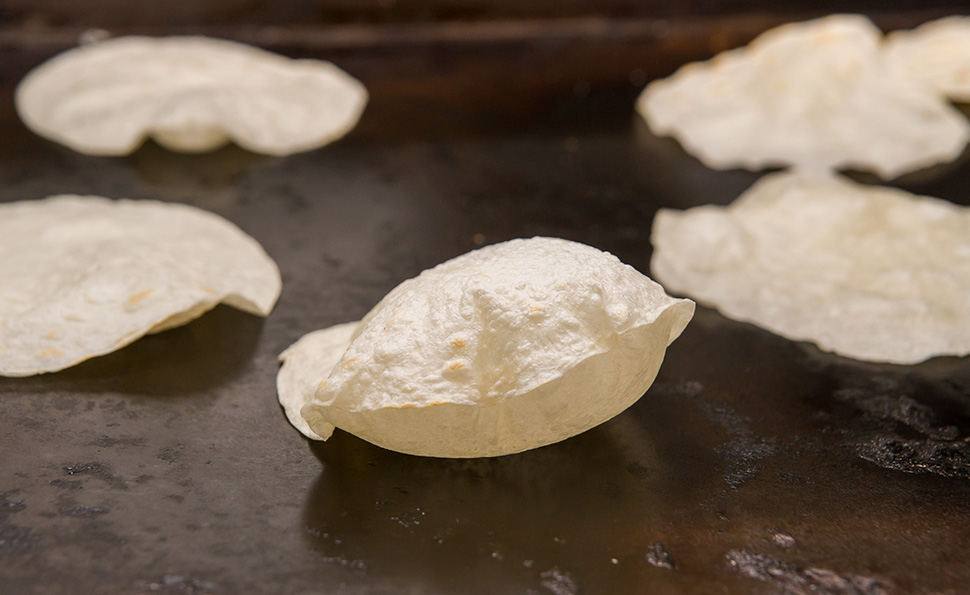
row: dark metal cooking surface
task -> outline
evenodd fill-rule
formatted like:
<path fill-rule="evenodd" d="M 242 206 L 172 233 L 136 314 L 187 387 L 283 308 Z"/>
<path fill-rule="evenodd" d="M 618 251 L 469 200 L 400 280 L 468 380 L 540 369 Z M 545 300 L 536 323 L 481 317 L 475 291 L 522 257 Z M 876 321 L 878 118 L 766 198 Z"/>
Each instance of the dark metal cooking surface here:
<path fill-rule="evenodd" d="M 650 220 L 657 207 L 729 202 L 758 176 L 747 172 L 710 172 L 668 140 L 653 138 L 631 110 L 641 80 L 601 87 L 570 83 L 568 92 L 516 103 L 513 98 L 476 111 L 474 91 L 500 82 L 500 75 L 449 93 L 447 83 L 482 75 L 467 48 L 436 61 L 430 53 L 413 58 L 432 74 L 415 90 L 402 83 L 382 85 L 378 66 L 356 70 L 376 92 L 359 129 L 332 147 L 283 159 L 256 156 L 231 147 L 207 156 L 175 155 L 150 144 L 126 159 L 85 157 L 37 138 L 22 128 L 11 108 L 12 81 L 50 50 L 8 47 L 0 109 L 0 200 L 13 201 L 67 192 L 188 202 L 221 214 L 257 238 L 283 269 L 284 290 L 277 308 L 266 321 L 222 307 L 185 327 L 141 340 L 122 351 L 53 375 L 0 381 L 0 593 L 553 593 L 961 593 L 970 582 L 970 360 L 944 357 L 916 366 L 875 366 L 829 355 L 702 309 L 673 346 L 654 386 L 639 403 L 607 424 L 562 443 L 514 456 L 475 460 L 421 459 L 382 450 L 339 431 L 328 443 L 311 444 L 288 425 L 275 396 L 276 355 L 304 332 L 361 317 L 387 290 L 423 269 L 486 243 L 536 235 L 559 236 L 595 245 L 648 272 Z M 905 188 L 970 205 L 970 166 L 965 161 L 901 179 Z"/>

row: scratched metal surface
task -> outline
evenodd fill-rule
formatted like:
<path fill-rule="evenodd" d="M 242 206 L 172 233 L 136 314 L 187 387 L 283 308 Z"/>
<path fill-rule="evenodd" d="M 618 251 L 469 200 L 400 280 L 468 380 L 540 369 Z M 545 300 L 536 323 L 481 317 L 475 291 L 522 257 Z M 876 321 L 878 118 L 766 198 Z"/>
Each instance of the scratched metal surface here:
<path fill-rule="evenodd" d="M 283 159 L 256 156 L 232 147 L 204 156 L 175 155 L 150 143 L 127 159 L 85 157 L 35 137 L 20 125 L 11 107 L 12 80 L 55 49 L 52 45 L 4 45 L 0 82 L 0 202 L 68 192 L 186 202 L 217 212 L 256 237 L 281 266 L 285 287 L 278 307 L 266 321 L 221 307 L 197 321 L 60 373 L 25 379 L 0 379 L 0 593 L 633 593 L 960 593 L 970 580 L 970 360 L 945 357 L 916 366 L 873 366 L 833 356 L 702 309 L 669 353 L 654 387 L 629 411 L 586 434 L 536 451 L 494 459 L 455 461 L 418 458 L 387 452 L 338 431 L 329 443 L 310 444 L 288 425 L 275 399 L 276 355 L 304 332 L 360 317 L 390 288 L 421 270 L 486 243 L 536 235 L 560 236 L 595 245 L 648 273 L 650 220 L 657 207 L 729 202 L 758 176 L 748 172 L 711 172 L 666 140 L 652 137 L 630 108 L 643 78 L 669 67 L 658 62 L 610 85 L 579 74 L 529 83 L 526 67 L 549 62 L 562 47 L 518 41 L 494 52 L 473 44 L 443 54 L 426 48 L 408 57 L 356 49 L 338 52 L 376 92 L 359 129 L 332 147 Z M 899 180 L 900 186 L 970 205 L 970 167 L 965 160 Z M 386 61 L 426 75 L 411 86 L 398 74 L 381 74 Z M 493 90 L 505 73 L 523 100 L 506 99 Z"/>

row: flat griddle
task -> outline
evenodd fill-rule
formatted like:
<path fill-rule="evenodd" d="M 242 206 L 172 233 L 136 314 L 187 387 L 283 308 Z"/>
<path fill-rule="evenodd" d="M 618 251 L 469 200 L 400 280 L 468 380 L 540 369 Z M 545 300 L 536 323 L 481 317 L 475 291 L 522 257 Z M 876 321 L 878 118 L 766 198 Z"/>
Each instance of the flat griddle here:
<path fill-rule="evenodd" d="M 835 356 L 701 308 L 681 338 L 672 345 L 654 387 L 630 410 L 581 436 L 527 453 L 490 459 L 442 460 L 391 453 L 339 431 L 326 443 L 310 443 L 290 427 L 276 401 L 277 354 L 307 331 L 359 318 L 393 286 L 426 268 L 484 244 L 538 235 L 563 237 L 596 246 L 649 273 L 649 225 L 657 208 L 729 203 L 760 174 L 707 169 L 670 140 L 653 137 L 631 108 L 643 82 L 799 15 L 756 15 L 673 19 L 627 18 L 488 23 L 341 25 L 328 29 L 270 26 L 197 27 L 296 56 L 330 58 L 366 82 L 373 96 L 359 129 L 331 147 L 286 158 L 262 157 L 231 147 L 203 156 L 176 155 L 150 143 L 128 158 L 86 157 L 36 137 L 19 124 L 12 107 L 12 87 L 26 70 L 73 43 L 76 27 L 7 27 L 0 36 L 0 201 L 34 199 L 61 192 L 185 202 L 222 214 L 259 240 L 281 267 L 285 287 L 277 308 L 266 321 L 222 306 L 184 327 L 156 335 L 63 372 L 25 379 L 0 379 L 0 593 L 472 593 L 961 593 L 970 580 L 970 359 L 939 358 L 914 366 L 871 365 Z M 960 161 L 903 177 L 894 185 L 970 206 L 970 163 Z M 913 25 L 938 14 L 900 12 L 875 15 L 884 26 Z M 116 32 L 172 33 L 171 25 L 119 25 Z"/>

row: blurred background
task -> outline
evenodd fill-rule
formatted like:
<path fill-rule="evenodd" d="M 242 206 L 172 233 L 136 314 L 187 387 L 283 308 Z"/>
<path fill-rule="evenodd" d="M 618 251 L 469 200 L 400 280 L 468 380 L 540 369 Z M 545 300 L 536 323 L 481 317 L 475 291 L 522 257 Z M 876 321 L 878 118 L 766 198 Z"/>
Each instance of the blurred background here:
<path fill-rule="evenodd" d="M 779 2 L 764 0 L 703 1 L 619 0 L 411 0 L 209 0 L 194 2 L 132 2 L 124 0 L 3 0 L 0 4 L 0 84 L 9 85 L 46 57 L 76 44 L 80 36 L 139 34 L 206 34 L 250 43 L 291 56 L 330 59 L 365 83 L 376 98 L 371 107 L 394 116 L 422 109 L 433 120 L 421 122 L 422 134 L 434 133 L 437 127 L 475 126 L 467 120 L 484 111 L 501 111 L 511 118 L 507 125 L 522 124 L 557 101 L 607 90 L 614 96 L 616 108 L 626 106 L 648 80 L 669 74 L 678 66 L 748 42 L 753 36 L 777 24 L 839 12 L 867 13 L 883 29 L 907 27 L 935 18 L 968 10 L 965 3 L 935 0 L 834 2 L 802 0 Z M 382 119 L 381 126 L 408 129 L 414 117 Z M 384 105 L 381 96 L 394 95 L 395 106 Z"/>

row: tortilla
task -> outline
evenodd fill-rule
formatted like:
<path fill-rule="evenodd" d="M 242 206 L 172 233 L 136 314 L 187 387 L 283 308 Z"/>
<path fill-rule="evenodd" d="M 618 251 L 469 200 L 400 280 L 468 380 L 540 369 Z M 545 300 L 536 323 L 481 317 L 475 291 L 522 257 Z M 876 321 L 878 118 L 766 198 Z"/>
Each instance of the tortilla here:
<path fill-rule="evenodd" d="M 432 268 L 394 288 L 349 334 L 349 325 L 307 335 L 284 353 L 278 384 L 280 400 L 292 421 L 298 409 L 310 432 L 297 420 L 293 424 L 311 438 L 327 439 L 337 426 L 379 446 L 408 454 L 442 457 L 479 457 L 509 454 L 561 441 L 614 417 L 639 399 L 655 379 L 667 346 L 681 333 L 693 314 L 693 302 L 668 297 L 660 286 L 608 253 L 577 243 L 550 237 L 506 242 L 477 250 Z"/>
<path fill-rule="evenodd" d="M 887 37 L 885 55 L 889 66 L 897 75 L 923 84 L 953 100 L 961 102 L 970 102 L 970 16 L 952 16 L 926 23 L 913 30 L 891 32 Z"/>
<path fill-rule="evenodd" d="M 864 17 L 856 15 L 835 15 L 811 21 L 782 25 L 763 34 L 746 47 L 721 53 L 708 62 L 687 64 L 670 77 L 650 83 L 637 101 L 637 108 L 656 135 L 672 135 L 690 152 L 711 168 L 722 169 L 741 167 L 755 170 L 782 165 L 818 171 L 845 168 L 871 170 L 886 178 L 956 158 L 970 139 L 970 127 L 964 117 L 930 88 L 891 74 L 882 62 L 880 30 Z"/>
<path fill-rule="evenodd" d="M 763 177 L 729 207 L 701 206 L 684 211 L 660 210 L 653 223 L 651 272 L 671 291 L 694 298 L 733 319 L 750 322 L 793 340 L 811 341 L 827 351 L 862 360 L 908 364 L 939 355 L 966 355 L 970 349 L 970 210 L 936 198 L 913 195 L 897 189 L 861 185 L 839 176 L 780 173 Z"/>
<path fill-rule="evenodd" d="M 368 97 L 363 85 L 331 63 L 314 60 L 293 60 L 240 43 L 202 37 L 155 38 L 132 36 L 91 43 L 60 54 L 29 73 L 16 89 L 16 107 L 25 124 L 38 134 L 83 153 L 98 155 L 124 155 L 132 152 L 149 136 L 173 151 L 206 152 L 233 141 L 249 151 L 274 155 L 285 155 L 317 148 L 340 138 L 356 125 Z"/>
<path fill-rule="evenodd" d="M 357 327 L 360 322 L 351 322 L 308 333 L 280 354 L 280 361 L 285 363 L 280 369 L 277 379 L 278 396 L 290 423 L 305 435 L 314 440 L 326 440 L 330 435 L 323 437 L 316 434 L 309 426 L 300 413 L 303 406 L 313 400 L 317 386 L 324 381 L 346 350 Z"/>
<path fill-rule="evenodd" d="M 274 263 L 255 240 L 218 215 L 189 206 L 152 201 L 110 200 L 103 197 L 62 195 L 40 200 L 0 204 L 0 376 L 25 376 L 64 369 L 87 359 L 117 350 L 146 334 L 187 323 L 221 302 L 262 317 L 270 313 L 281 291 L 280 273 Z"/>

